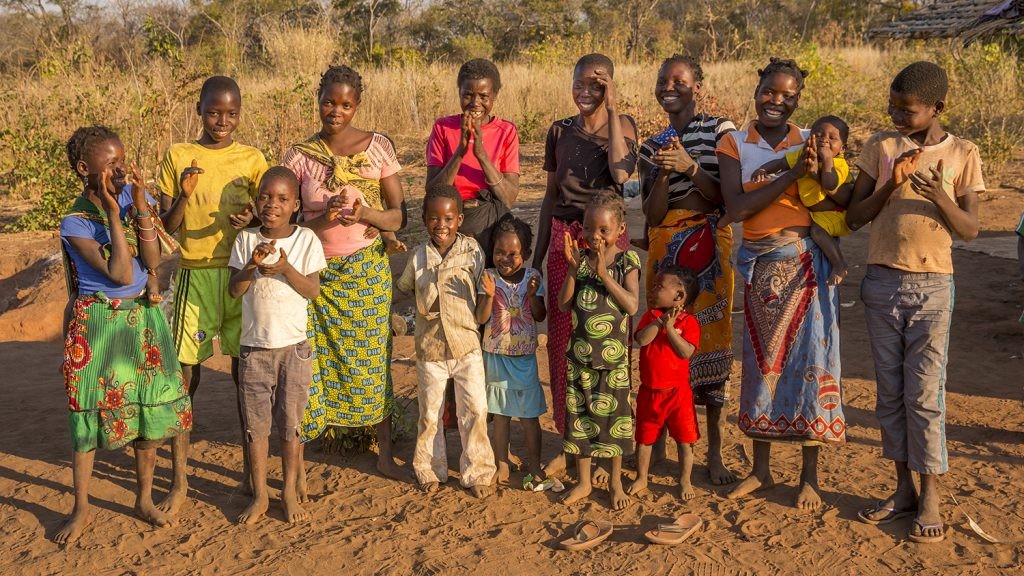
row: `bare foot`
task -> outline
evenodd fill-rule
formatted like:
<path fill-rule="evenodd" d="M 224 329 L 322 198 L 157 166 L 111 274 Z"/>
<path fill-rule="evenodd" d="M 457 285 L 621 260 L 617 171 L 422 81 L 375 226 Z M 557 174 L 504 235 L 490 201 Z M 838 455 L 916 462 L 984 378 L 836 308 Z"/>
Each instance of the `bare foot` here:
<path fill-rule="evenodd" d="M 544 477 L 557 476 L 566 471 L 566 457 L 564 452 L 559 454 L 546 464 L 545 464 L 543 468 Z"/>
<path fill-rule="evenodd" d="M 819 509 L 822 503 L 818 492 L 817 484 L 811 483 L 801 483 L 797 497 L 794 504 L 796 508 L 803 510 L 809 510 L 813 511 Z"/>
<path fill-rule="evenodd" d="M 518 456 L 510 451 L 508 454 L 508 459 L 510 464 L 512 468 L 517 471 L 522 470 L 524 465 L 524 461 Z"/>
<path fill-rule="evenodd" d="M 767 489 L 774 486 L 774 478 L 769 474 L 764 478 L 751 474 L 742 481 L 726 495 L 728 499 L 737 499 L 757 491 Z"/>
<path fill-rule="evenodd" d="M 427 482 L 420 485 L 421 490 L 426 493 L 433 493 L 438 491 L 440 483 L 438 482 Z"/>
<path fill-rule="evenodd" d="M 621 510 L 627 507 L 633 500 L 622 490 L 621 483 L 617 483 L 617 485 L 609 486 L 609 491 L 611 503 L 614 510 Z"/>
<path fill-rule="evenodd" d="M 681 481 L 679 489 L 680 497 L 683 501 L 688 501 L 692 499 L 696 496 L 695 491 L 692 485 L 689 481 Z"/>
<path fill-rule="evenodd" d="M 721 485 L 730 484 L 737 481 L 737 476 L 722 463 L 721 460 L 709 460 L 708 465 L 708 471 L 711 482 L 715 485 Z"/>
<path fill-rule="evenodd" d="M 633 481 L 627 489 L 626 493 L 632 496 L 635 496 L 642 493 L 647 490 L 648 482 L 646 478 L 642 479 L 638 477 L 637 479 Z"/>
<path fill-rule="evenodd" d="M 592 485 L 587 485 L 578 484 L 562 498 L 562 503 L 566 505 L 571 505 L 589 496 L 592 490 Z"/>
<path fill-rule="evenodd" d="M 489 485 L 484 485 L 482 484 L 471 487 L 470 490 L 474 497 L 481 499 L 485 498 L 490 495 L 494 492 L 494 488 Z"/>
<path fill-rule="evenodd" d="M 152 502 L 147 503 L 136 503 L 134 510 L 136 516 L 156 527 L 174 526 L 174 521 L 170 516 L 157 508 Z"/>
<path fill-rule="evenodd" d="M 246 496 L 253 496 L 254 492 L 252 486 L 249 469 L 245 468 L 243 472 L 244 476 L 237 490 Z"/>
<path fill-rule="evenodd" d="M 237 523 L 250 525 L 256 523 L 260 518 L 264 516 L 270 503 L 268 497 L 265 493 L 260 496 L 254 496 L 249 505 L 237 518 Z"/>
<path fill-rule="evenodd" d="M 496 474 L 497 484 L 504 487 L 509 485 L 510 469 L 508 462 L 497 462 L 497 472 Z"/>
<path fill-rule="evenodd" d="M 409 476 L 393 458 L 379 458 L 376 465 L 377 471 L 383 476 L 394 480 L 405 481 L 409 481 Z"/>
<path fill-rule="evenodd" d="M 282 492 L 281 504 L 286 520 L 292 524 L 307 520 L 309 518 L 309 514 L 298 502 L 296 495 L 290 495 L 286 492 Z"/>
<path fill-rule="evenodd" d="M 90 506 L 87 506 L 80 510 L 76 508 L 59 531 L 53 536 L 53 541 L 59 544 L 70 544 L 78 540 L 84 531 L 84 529 L 90 525 L 93 519 Z"/>
<path fill-rule="evenodd" d="M 594 471 L 593 469 L 592 483 L 599 485 L 607 484 L 609 480 L 609 475 L 608 471 L 598 464 L 595 464 Z"/>
<path fill-rule="evenodd" d="M 158 510 L 169 515 L 174 515 L 178 513 L 182 505 L 187 500 L 187 486 L 180 486 L 175 484 L 161 502 L 156 506 Z"/>
<path fill-rule="evenodd" d="M 163 301 L 163 297 L 157 292 L 148 292 L 147 295 L 148 302 L 152 305 L 158 305 Z"/>

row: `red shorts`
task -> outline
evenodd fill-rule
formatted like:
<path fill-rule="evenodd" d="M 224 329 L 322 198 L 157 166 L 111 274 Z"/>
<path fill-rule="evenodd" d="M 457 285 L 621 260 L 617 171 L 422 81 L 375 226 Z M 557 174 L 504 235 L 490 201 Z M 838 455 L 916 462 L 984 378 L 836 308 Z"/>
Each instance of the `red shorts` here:
<path fill-rule="evenodd" d="M 687 385 L 664 389 L 652 389 L 646 386 L 641 386 L 638 392 L 636 414 L 635 439 L 638 444 L 647 445 L 654 444 L 663 429 L 667 424 L 671 437 L 679 443 L 692 444 L 700 438 L 696 420 L 696 413 L 691 388 Z"/>

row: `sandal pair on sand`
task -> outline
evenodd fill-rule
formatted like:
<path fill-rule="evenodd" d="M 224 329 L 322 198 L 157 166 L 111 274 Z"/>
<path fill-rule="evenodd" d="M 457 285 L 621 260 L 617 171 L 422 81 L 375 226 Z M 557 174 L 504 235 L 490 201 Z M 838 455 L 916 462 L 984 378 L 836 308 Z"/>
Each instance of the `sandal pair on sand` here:
<path fill-rule="evenodd" d="M 679 516 L 673 524 L 660 524 L 656 529 L 645 532 L 645 538 L 652 544 L 675 545 L 680 544 L 702 527 L 703 523 L 699 516 L 690 513 Z M 572 537 L 559 542 L 565 550 L 578 551 L 589 549 L 606 540 L 613 533 L 613 526 L 610 522 L 599 520 L 584 520 L 574 525 Z"/>
<path fill-rule="evenodd" d="M 917 508 L 900 510 L 885 505 L 880 500 L 875 506 L 859 511 L 858 516 L 859 520 L 865 523 L 878 526 L 888 524 L 898 519 L 917 514 Z M 913 529 L 906 538 L 917 543 L 937 543 L 945 540 L 945 530 L 944 524 L 924 524 L 915 518 L 913 522 L 917 533 Z M 925 535 L 925 531 L 940 528 L 940 533 L 936 535 Z M 883 512 L 887 513 L 878 519 L 870 517 Z"/>

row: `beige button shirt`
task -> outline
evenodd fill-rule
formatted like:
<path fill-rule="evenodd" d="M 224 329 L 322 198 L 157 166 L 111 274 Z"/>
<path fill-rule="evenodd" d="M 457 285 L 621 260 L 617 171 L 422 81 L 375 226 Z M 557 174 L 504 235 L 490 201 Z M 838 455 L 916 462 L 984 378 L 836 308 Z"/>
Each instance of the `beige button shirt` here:
<path fill-rule="evenodd" d="M 429 240 L 416 248 L 398 282 L 398 288 L 404 292 L 414 294 L 417 308 L 415 328 L 417 360 L 433 362 L 462 358 L 468 354 L 481 349 L 478 327 L 475 317 L 476 288 L 484 267 L 484 254 L 474 238 L 459 234 L 444 259 Z"/>

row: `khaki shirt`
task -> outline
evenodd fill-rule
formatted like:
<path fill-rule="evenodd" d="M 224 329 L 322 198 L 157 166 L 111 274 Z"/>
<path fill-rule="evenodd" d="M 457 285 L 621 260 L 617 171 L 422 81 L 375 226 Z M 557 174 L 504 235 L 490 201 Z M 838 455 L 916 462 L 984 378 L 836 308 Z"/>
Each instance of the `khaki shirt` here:
<path fill-rule="evenodd" d="M 953 266 L 951 254 L 952 233 L 936 205 L 916 193 L 908 181 L 895 190 L 871 224 L 867 262 L 913 273 L 953 273 Z M 930 178 L 929 168 L 936 167 L 940 159 L 943 163 L 943 188 L 953 202 L 965 194 L 983 192 L 985 188 L 982 173 L 982 164 L 978 148 L 969 141 L 950 134 L 940 143 L 928 146 L 920 146 L 897 132 L 883 132 L 868 138 L 856 162 L 861 171 L 875 180 L 875 190 L 883 187 L 892 177 L 895 160 L 906 151 L 918 148 L 922 150 L 916 170 Z"/>
<path fill-rule="evenodd" d="M 475 319 L 476 287 L 484 269 L 484 254 L 474 238 L 459 234 L 444 259 L 429 240 L 417 247 L 398 281 L 398 288 L 404 292 L 414 294 L 417 310 L 415 325 L 416 352 L 418 360 L 432 362 L 463 358 L 467 354 L 481 350 L 479 328 Z"/>

